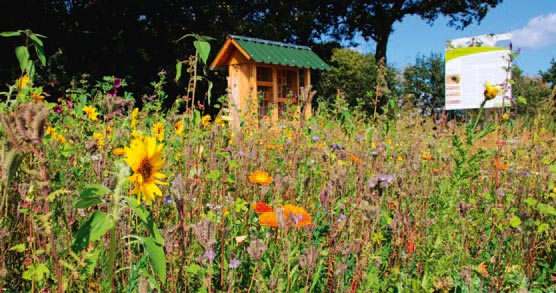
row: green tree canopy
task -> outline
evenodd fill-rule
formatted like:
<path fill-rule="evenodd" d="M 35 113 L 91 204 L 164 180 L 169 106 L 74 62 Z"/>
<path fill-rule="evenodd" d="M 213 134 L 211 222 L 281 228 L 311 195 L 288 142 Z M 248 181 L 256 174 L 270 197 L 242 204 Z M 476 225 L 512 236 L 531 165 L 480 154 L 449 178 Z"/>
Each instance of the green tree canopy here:
<path fill-rule="evenodd" d="M 377 88 L 377 73 L 379 70 L 379 66 L 372 54 L 362 54 L 356 51 L 349 49 L 338 48 L 334 49 L 329 63 L 332 67 L 331 71 L 322 73 L 322 79 L 317 88 L 319 91 L 319 96 L 324 100 L 331 103 L 339 96 L 347 102 L 350 107 L 358 107 L 370 114 L 374 113 Z M 383 72 L 390 94 L 397 93 L 397 89 L 396 72 L 390 68 L 383 68 Z M 383 96 L 378 98 L 379 107 L 383 105 L 387 97 Z"/>
<path fill-rule="evenodd" d="M 413 106 L 422 110 L 422 114 L 433 114 L 435 110 L 443 107 L 445 99 L 445 91 L 444 87 L 445 77 L 445 66 L 444 57 L 439 53 L 432 53 L 429 57 L 422 55 L 417 57 L 415 64 L 407 67 L 403 73 L 403 91 L 405 95 L 409 95 Z"/>
<path fill-rule="evenodd" d="M 502 2 L 502 0 L 460 0 L 456 1 L 434 0 L 357 0 L 355 1 L 336 1 L 336 5 L 339 17 L 336 24 L 336 33 L 338 37 L 352 36 L 356 33 L 360 33 L 367 40 L 371 39 L 376 42 L 375 58 L 379 60 L 383 58 L 386 60 L 386 54 L 389 37 L 393 31 L 393 27 L 394 23 L 402 21 L 404 17 L 411 15 L 415 15 L 419 16 L 431 25 L 440 15 L 446 16 L 450 19 L 448 25 L 461 29 L 465 28 L 474 21 L 480 22 L 486 15 L 489 10 Z"/>

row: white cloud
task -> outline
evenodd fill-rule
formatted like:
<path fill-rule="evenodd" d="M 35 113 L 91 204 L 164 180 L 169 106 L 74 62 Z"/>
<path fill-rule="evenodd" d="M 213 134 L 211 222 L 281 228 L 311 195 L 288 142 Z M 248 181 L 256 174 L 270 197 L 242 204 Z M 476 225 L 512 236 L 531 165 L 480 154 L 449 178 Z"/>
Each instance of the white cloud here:
<path fill-rule="evenodd" d="M 516 48 L 528 48 L 537 49 L 556 44 L 556 13 L 551 13 L 547 15 L 540 15 L 530 19 L 527 25 L 523 28 L 512 32 L 512 41 Z"/>

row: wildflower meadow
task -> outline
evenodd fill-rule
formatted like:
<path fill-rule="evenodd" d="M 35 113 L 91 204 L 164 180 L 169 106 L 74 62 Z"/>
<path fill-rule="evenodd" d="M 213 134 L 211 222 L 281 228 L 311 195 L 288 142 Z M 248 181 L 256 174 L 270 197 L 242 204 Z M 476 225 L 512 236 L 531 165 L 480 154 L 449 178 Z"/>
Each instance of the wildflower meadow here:
<path fill-rule="evenodd" d="M 352 109 L 339 99 L 328 108 L 322 102 L 307 119 L 296 114 L 297 104 L 288 105 L 282 118 L 273 124 L 261 120 L 234 129 L 226 112 L 226 97 L 210 97 L 215 101 L 220 98 L 222 111 L 211 115 L 183 96 L 167 107 L 162 106 L 169 98 L 164 88 L 175 78 L 162 70 L 145 97 L 125 91 L 128 80 L 110 75 L 97 82 L 84 76 L 75 79 L 59 100 L 48 97 L 34 71 L 45 59 L 41 35 L 21 31 L 2 34 L 6 37 L 27 34 L 29 43 L 15 50 L 22 72 L 17 80 L 7 81 L 0 109 L 2 174 L 0 212 L 0 292 L 506 292 L 555 292 L 556 284 L 556 235 L 552 230 L 556 223 L 556 172 L 554 92 L 529 115 L 523 116 L 513 108 L 479 109 L 463 119 L 437 120 L 391 101 L 373 115 Z M 504 90 L 485 83 L 485 101 Z M 193 63 L 182 64 L 190 67 L 184 77 L 205 82 L 192 74 Z"/>

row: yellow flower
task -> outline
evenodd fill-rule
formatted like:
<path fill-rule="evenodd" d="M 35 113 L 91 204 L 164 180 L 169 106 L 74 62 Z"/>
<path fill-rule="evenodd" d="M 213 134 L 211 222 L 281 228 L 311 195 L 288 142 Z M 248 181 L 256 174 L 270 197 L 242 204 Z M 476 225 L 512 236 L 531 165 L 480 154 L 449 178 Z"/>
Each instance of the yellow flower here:
<path fill-rule="evenodd" d="M 498 86 L 493 86 L 489 83 L 491 82 L 486 81 L 484 86 L 485 88 L 484 92 L 485 100 L 491 100 L 495 98 L 495 97 L 499 95 L 504 91 Z"/>
<path fill-rule="evenodd" d="M 211 116 L 207 114 L 208 115 L 204 115 L 201 119 L 201 122 L 203 126 L 207 126 L 209 125 L 211 120 Z"/>
<path fill-rule="evenodd" d="M 182 120 L 178 120 L 174 125 L 174 128 L 177 135 L 182 135 L 183 131 L 183 124 Z"/>
<path fill-rule="evenodd" d="M 131 125 L 130 125 L 132 129 L 134 129 L 136 125 L 137 121 L 138 110 L 139 110 L 138 108 L 134 108 L 131 114 Z"/>
<path fill-rule="evenodd" d="M 30 79 L 29 79 L 28 75 L 24 75 L 24 76 L 17 80 L 16 83 L 19 91 L 21 91 L 26 85 L 30 83 Z"/>
<path fill-rule="evenodd" d="M 158 141 L 162 141 L 164 137 L 164 124 L 160 122 L 158 122 L 153 125 L 153 130 L 154 136 Z"/>
<path fill-rule="evenodd" d="M 31 96 L 32 100 L 36 103 L 42 102 L 44 99 L 45 98 L 44 95 L 38 94 L 37 93 L 33 93 Z"/>
<path fill-rule="evenodd" d="M 56 134 L 56 132 L 55 128 L 53 128 L 50 126 L 48 126 L 46 130 L 46 134 L 47 134 L 52 138 L 54 138 Z"/>
<path fill-rule="evenodd" d="M 99 113 L 98 113 L 96 108 L 89 106 L 85 106 L 84 105 L 83 110 L 89 118 L 90 119 L 93 121 L 97 121 L 98 119 L 97 117 Z"/>
<path fill-rule="evenodd" d="M 133 194 L 137 194 L 139 200 L 143 198 L 146 203 L 149 204 L 154 200 L 155 196 L 162 196 L 162 193 L 157 184 L 168 184 L 159 180 L 167 177 L 158 171 L 164 166 L 164 160 L 161 152 L 163 147 L 162 143 L 157 145 L 155 137 L 150 137 L 146 136 L 144 137 L 132 140 L 129 147 L 125 147 L 125 152 L 126 158 L 123 160 L 131 167 L 133 174 L 128 179 L 134 186 L 133 190 L 129 193 Z"/>
<path fill-rule="evenodd" d="M 61 134 L 57 134 L 56 137 L 56 139 L 59 143 L 64 144 L 67 142 L 66 138 L 62 135 Z"/>
<path fill-rule="evenodd" d="M 93 134 L 93 138 L 97 140 L 97 143 L 100 149 L 102 149 L 104 146 L 104 138 L 102 134 L 98 132 L 94 132 Z"/>
<path fill-rule="evenodd" d="M 253 183 L 261 185 L 269 185 L 273 181 L 272 177 L 270 177 L 268 173 L 264 171 L 258 170 L 256 170 L 249 175 L 249 180 L 252 184 Z"/>

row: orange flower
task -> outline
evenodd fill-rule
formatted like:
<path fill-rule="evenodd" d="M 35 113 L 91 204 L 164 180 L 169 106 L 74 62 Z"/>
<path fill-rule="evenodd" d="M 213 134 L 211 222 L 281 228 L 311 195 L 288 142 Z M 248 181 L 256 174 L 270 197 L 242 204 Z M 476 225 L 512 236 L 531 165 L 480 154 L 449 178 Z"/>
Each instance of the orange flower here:
<path fill-rule="evenodd" d="M 480 265 L 479 263 L 478 269 L 479 273 L 484 277 L 486 278 L 490 276 L 489 275 L 485 264 L 484 263 L 483 261 Z"/>
<path fill-rule="evenodd" d="M 493 164 L 495 168 L 503 170 L 508 170 L 509 168 L 508 166 L 504 164 L 497 161 L 496 160 Z"/>
<path fill-rule="evenodd" d="M 432 157 L 431 155 L 427 153 L 423 153 L 421 158 L 424 160 L 430 161 L 431 159 L 432 161 Z"/>
<path fill-rule="evenodd" d="M 259 225 L 264 226 L 276 227 L 279 225 L 279 221 L 284 221 L 291 218 L 295 224 L 295 227 L 311 226 L 311 216 L 304 208 L 294 205 L 288 204 L 281 208 L 276 211 L 266 212 L 262 213 L 259 217 Z M 282 217 L 277 217 L 277 213 L 279 213 L 282 212 Z"/>
<path fill-rule="evenodd" d="M 250 182 L 253 183 L 261 185 L 269 185 L 273 181 L 272 177 L 270 177 L 268 173 L 264 171 L 258 170 L 256 170 L 250 174 L 249 179 Z"/>
<path fill-rule="evenodd" d="M 261 214 L 267 212 L 271 212 L 273 211 L 272 207 L 268 206 L 266 203 L 262 202 L 257 202 L 253 204 L 253 207 L 255 211 L 257 214 Z"/>
<path fill-rule="evenodd" d="M 361 159 L 360 159 L 356 156 L 349 154 L 349 157 L 350 161 L 355 162 L 353 163 L 359 164 L 361 161 Z"/>
<path fill-rule="evenodd" d="M 126 153 L 124 148 L 116 148 L 112 150 L 112 153 L 115 155 L 125 155 Z"/>

